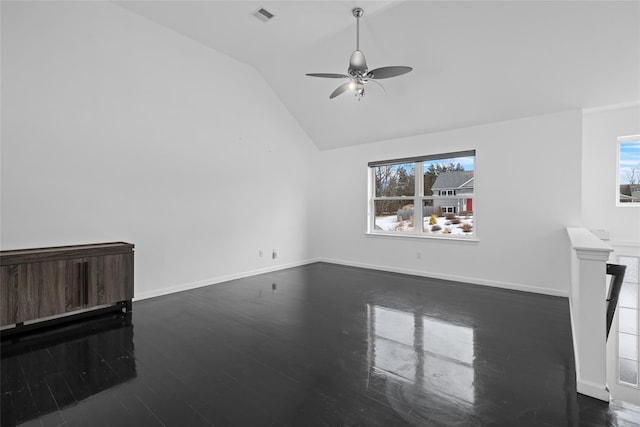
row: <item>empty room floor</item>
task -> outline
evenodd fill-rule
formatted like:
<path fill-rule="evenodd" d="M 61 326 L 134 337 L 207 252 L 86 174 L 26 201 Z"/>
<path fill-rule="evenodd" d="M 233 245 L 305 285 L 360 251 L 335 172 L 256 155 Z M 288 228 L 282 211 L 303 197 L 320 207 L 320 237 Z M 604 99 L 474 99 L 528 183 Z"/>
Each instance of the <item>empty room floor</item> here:
<path fill-rule="evenodd" d="M 119 315 L 110 315 L 2 343 L 2 426 L 505 426 L 640 426 L 640 410 L 635 406 L 613 401 L 608 404 L 577 394 L 568 299 L 322 263 L 317 263 L 136 302 L 130 323 Z"/>

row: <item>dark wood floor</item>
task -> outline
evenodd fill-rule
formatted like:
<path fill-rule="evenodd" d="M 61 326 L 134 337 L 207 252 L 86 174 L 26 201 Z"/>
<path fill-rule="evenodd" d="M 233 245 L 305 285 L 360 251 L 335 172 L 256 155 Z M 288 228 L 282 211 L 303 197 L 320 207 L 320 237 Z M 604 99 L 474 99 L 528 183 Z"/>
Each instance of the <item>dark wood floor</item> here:
<path fill-rule="evenodd" d="M 45 426 L 533 426 L 640 426 L 639 408 L 612 401 L 610 405 L 577 394 L 567 299 L 319 263 L 133 303 L 132 327 L 113 315 L 22 338 L 21 342 L 2 341 L 2 426 L 24 425 Z"/>

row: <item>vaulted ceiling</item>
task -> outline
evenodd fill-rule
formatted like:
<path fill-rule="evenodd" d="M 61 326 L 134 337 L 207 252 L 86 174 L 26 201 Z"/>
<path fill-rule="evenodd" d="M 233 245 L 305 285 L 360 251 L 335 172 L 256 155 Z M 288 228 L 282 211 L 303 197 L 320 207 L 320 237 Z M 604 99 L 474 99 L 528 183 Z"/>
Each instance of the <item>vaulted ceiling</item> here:
<path fill-rule="evenodd" d="M 588 108 L 637 102 L 640 98 L 640 1 L 248 1 L 145 1 L 115 2 L 123 7 L 256 68 L 298 122 L 321 150 L 577 108 Z M 365 9 L 360 28 L 360 49 L 364 52 L 370 69 L 392 65 L 408 65 L 415 69 L 409 74 L 380 81 L 385 89 L 371 83 L 361 101 L 348 93 L 329 100 L 329 94 L 343 81 L 306 77 L 309 72 L 346 73 L 349 59 L 356 45 L 356 21 L 351 12 L 356 5 Z M 266 24 L 252 15 L 261 6 L 276 16 Z"/>

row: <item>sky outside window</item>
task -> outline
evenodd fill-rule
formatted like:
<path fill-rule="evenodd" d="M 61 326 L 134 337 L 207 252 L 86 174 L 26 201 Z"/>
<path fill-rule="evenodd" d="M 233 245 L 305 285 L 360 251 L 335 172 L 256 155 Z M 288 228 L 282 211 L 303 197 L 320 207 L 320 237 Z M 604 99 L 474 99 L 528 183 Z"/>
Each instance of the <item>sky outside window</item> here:
<path fill-rule="evenodd" d="M 636 184 L 640 183 L 640 136 L 637 140 L 620 143 L 619 158 L 619 180 L 620 184 Z"/>

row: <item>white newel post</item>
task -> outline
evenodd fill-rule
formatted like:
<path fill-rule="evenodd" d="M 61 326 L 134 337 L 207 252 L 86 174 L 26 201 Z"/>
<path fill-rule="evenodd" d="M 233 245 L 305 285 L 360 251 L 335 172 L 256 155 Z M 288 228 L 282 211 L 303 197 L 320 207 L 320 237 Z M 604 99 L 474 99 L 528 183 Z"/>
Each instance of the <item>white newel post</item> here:
<path fill-rule="evenodd" d="M 602 241 L 585 228 L 567 228 L 572 247 L 574 252 L 572 268 L 572 287 L 570 295 L 574 336 L 574 349 L 576 358 L 577 392 L 608 402 L 610 397 L 606 382 L 606 299 L 607 295 L 606 274 L 606 265 L 613 248 Z"/>

